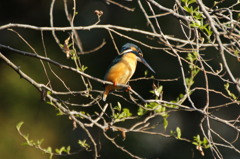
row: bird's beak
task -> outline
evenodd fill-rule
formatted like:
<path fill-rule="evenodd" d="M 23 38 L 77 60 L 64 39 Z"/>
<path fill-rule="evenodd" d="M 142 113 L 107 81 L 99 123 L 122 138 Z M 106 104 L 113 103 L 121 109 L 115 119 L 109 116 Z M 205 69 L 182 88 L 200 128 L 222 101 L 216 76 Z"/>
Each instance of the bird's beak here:
<path fill-rule="evenodd" d="M 144 58 L 140 56 L 139 58 L 138 56 L 138 61 L 141 62 L 147 67 L 154 73 L 155 73 L 155 72 L 147 62 Z"/>

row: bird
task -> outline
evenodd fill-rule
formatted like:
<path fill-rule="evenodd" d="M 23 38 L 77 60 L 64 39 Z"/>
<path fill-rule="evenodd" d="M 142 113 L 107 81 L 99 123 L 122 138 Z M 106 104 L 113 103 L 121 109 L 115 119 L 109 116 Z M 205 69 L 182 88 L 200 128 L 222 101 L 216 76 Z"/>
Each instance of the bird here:
<path fill-rule="evenodd" d="M 112 82 L 113 84 L 114 85 L 105 84 L 104 86 L 104 90 L 102 100 L 105 101 L 109 93 L 110 92 L 117 89 L 121 89 L 122 88 L 116 85 L 119 84 L 127 84 L 130 79 L 133 75 L 136 69 L 137 63 L 138 61 L 142 63 L 154 73 L 156 73 L 143 57 L 143 54 L 140 48 L 136 45 L 132 43 L 127 43 L 122 46 L 120 54 L 114 59 L 108 68 L 105 74 L 104 79 L 106 81 Z"/>

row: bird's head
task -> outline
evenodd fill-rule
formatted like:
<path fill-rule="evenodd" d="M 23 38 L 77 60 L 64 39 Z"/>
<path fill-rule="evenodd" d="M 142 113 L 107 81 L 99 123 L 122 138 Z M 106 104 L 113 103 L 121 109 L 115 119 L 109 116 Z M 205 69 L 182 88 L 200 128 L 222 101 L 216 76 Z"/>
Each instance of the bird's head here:
<path fill-rule="evenodd" d="M 122 54 L 133 53 L 137 56 L 137 60 L 142 63 L 147 67 L 154 73 L 155 73 L 155 72 L 143 57 L 143 54 L 141 50 L 137 45 L 130 43 L 126 43 L 126 44 L 122 46 L 121 53 Z"/>

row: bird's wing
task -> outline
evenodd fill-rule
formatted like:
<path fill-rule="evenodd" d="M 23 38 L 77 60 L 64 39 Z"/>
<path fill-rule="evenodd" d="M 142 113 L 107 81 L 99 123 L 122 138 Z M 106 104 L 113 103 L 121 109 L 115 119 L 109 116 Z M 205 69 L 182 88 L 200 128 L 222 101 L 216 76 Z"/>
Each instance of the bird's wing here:
<path fill-rule="evenodd" d="M 104 81 L 105 79 L 105 78 L 109 71 L 112 66 L 113 66 L 120 61 L 123 55 L 123 54 L 119 55 L 112 61 L 112 62 L 109 66 L 107 70 L 105 75 L 104 76 Z"/>

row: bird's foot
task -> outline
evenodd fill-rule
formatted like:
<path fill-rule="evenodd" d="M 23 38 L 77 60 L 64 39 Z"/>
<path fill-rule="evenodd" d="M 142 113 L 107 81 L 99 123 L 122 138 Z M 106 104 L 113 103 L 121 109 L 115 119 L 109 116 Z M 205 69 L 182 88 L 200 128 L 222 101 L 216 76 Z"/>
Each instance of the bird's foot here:
<path fill-rule="evenodd" d="M 127 86 L 129 87 L 124 91 L 129 92 L 131 90 L 131 86 Z"/>

